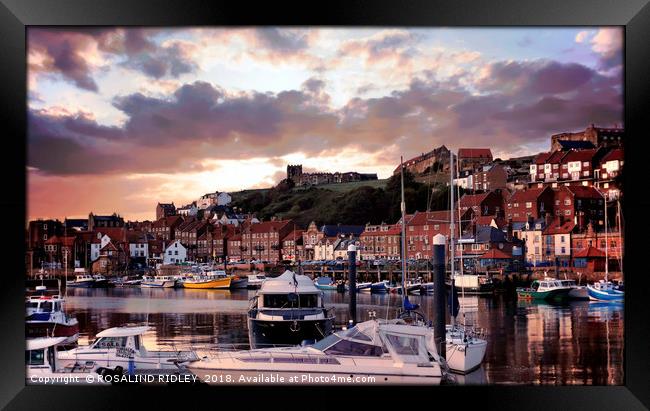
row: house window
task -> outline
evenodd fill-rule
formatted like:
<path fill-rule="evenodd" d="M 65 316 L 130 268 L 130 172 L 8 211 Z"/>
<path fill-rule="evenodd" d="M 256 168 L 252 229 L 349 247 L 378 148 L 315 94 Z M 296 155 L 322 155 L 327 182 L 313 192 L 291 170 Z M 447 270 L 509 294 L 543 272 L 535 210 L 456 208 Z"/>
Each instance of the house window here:
<path fill-rule="evenodd" d="M 565 210 L 564 214 L 567 216 L 570 216 L 571 214 L 571 210 Z"/>
<path fill-rule="evenodd" d="M 567 199 L 564 200 L 564 205 L 571 205 L 571 200 L 567 198 Z"/>
<path fill-rule="evenodd" d="M 429 227 L 428 225 L 424 225 L 424 231 L 428 231 Z"/>
<path fill-rule="evenodd" d="M 413 226 L 409 226 L 409 231 L 414 231 L 414 227 Z"/>
<path fill-rule="evenodd" d="M 532 202 L 526 202 L 526 208 L 532 208 Z"/>
<path fill-rule="evenodd" d="M 561 248 L 561 254 L 566 254 L 566 249 L 563 245 Z"/>
<path fill-rule="evenodd" d="M 439 230 L 439 225 L 437 224 L 435 225 L 434 226 L 434 230 Z"/>

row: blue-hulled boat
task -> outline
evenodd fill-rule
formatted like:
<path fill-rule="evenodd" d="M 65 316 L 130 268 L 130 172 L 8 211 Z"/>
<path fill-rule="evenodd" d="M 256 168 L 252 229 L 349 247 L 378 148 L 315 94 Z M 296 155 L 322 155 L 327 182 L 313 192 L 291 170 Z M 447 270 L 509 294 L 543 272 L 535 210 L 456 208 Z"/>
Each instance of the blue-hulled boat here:
<path fill-rule="evenodd" d="M 322 276 L 315 279 L 314 283 L 315 287 L 320 290 L 329 291 L 327 290 L 332 290 L 336 291 L 337 289 L 337 284 L 333 281 L 332 277 Z"/>
<path fill-rule="evenodd" d="M 614 284 L 609 281 L 601 280 L 593 284 L 587 285 L 590 300 L 605 301 L 624 301 L 624 292 L 614 288 Z"/>
<path fill-rule="evenodd" d="M 371 293 L 384 293 L 388 292 L 389 288 L 389 281 L 386 280 L 375 283 L 372 283 L 370 287 L 371 291 Z"/>

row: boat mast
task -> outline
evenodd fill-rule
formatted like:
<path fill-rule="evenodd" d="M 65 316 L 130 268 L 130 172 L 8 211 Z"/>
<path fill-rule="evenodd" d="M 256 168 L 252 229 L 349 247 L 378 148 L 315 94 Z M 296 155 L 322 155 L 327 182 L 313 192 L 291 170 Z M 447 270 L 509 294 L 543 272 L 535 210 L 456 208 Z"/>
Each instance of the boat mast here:
<path fill-rule="evenodd" d="M 624 279 L 623 276 L 623 257 L 622 234 L 622 225 L 620 209 L 620 200 L 617 200 L 617 223 L 619 234 L 618 248 L 619 250 L 618 255 L 620 260 L 619 265 L 622 279 Z"/>
<path fill-rule="evenodd" d="M 406 215 L 404 193 L 404 174 L 403 157 L 400 157 L 401 181 L 401 201 L 400 205 L 401 215 L 401 251 L 402 257 L 401 261 L 402 269 L 402 298 L 403 308 L 405 308 L 406 294 L 405 281 L 406 283 L 406 257 L 407 259 L 406 250 L 406 238 L 405 219 Z"/>
<path fill-rule="evenodd" d="M 605 196 L 603 193 L 604 205 L 604 213 L 605 213 L 604 217 L 605 229 L 605 256 L 606 260 L 605 265 L 605 280 L 607 283 L 608 279 L 608 242 L 607 211 L 607 201 Z"/>
<path fill-rule="evenodd" d="M 453 215 L 455 211 L 454 190 L 454 168 L 453 151 L 450 151 L 450 224 L 450 263 L 451 293 L 452 296 L 451 301 L 451 311 L 450 309 L 452 324 L 455 324 L 455 320 L 453 302 L 454 289 L 455 253 L 455 243 L 454 239 L 455 229 L 454 217 Z"/>

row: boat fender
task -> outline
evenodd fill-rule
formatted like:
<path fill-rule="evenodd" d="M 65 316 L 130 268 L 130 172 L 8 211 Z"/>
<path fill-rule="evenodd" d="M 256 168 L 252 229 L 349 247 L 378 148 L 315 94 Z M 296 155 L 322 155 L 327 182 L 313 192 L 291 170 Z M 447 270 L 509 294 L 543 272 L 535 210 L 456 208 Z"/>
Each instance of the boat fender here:
<path fill-rule="evenodd" d="M 300 326 L 296 320 L 294 320 L 292 324 L 289 327 L 290 331 L 294 332 L 298 332 L 300 330 Z"/>

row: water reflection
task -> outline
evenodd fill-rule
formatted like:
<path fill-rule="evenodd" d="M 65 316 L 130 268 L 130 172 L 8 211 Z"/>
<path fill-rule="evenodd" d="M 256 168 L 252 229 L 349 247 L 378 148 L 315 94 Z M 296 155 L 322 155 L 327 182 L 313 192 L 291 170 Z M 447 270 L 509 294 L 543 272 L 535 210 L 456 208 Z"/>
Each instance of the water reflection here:
<path fill-rule="evenodd" d="M 474 373 L 457 379 L 458 383 L 470 384 L 493 383 L 538 384 L 623 384 L 623 305 L 583 301 L 560 304 L 522 302 L 502 296 L 488 297 L 466 296 L 460 298 L 462 308 L 458 320 L 484 328 L 487 332 L 489 344 L 483 366 Z M 231 344 L 242 349 L 248 349 L 246 316 L 249 300 L 255 294 L 254 290 L 237 290 L 233 291 L 168 289 L 115 288 L 111 289 L 71 289 L 68 293 L 68 309 L 76 314 L 80 324 L 80 344 L 86 344 L 101 330 L 116 326 L 148 323 L 153 329 L 145 335 L 145 344 L 152 349 L 163 349 Z M 394 318 L 402 302 L 398 294 L 357 294 L 358 307 L 357 318 L 361 321 L 367 320 L 372 309 L 379 318 Z M 334 307 L 337 324 L 345 324 L 349 318 L 347 294 L 325 292 L 326 307 Z M 420 305 L 422 313 L 434 319 L 434 299 L 430 296 L 412 296 L 411 301 Z"/>

